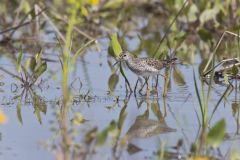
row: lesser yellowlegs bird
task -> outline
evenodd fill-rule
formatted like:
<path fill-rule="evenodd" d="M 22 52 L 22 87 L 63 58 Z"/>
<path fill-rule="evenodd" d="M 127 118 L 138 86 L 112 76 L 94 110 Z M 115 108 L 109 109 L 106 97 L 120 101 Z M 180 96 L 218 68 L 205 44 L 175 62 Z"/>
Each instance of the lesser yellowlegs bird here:
<path fill-rule="evenodd" d="M 135 58 L 127 51 L 125 51 L 120 54 L 120 61 L 122 62 L 126 62 L 127 65 L 129 69 L 140 77 L 140 76 L 144 78 L 145 80 L 144 86 L 146 84 L 148 85 L 147 81 L 150 76 L 154 76 L 157 75 L 157 79 L 156 86 L 157 88 L 158 80 L 158 75 L 162 75 L 165 79 L 166 77 L 161 74 L 160 71 L 160 70 L 164 68 L 170 64 L 176 61 L 176 58 L 172 58 L 168 60 L 159 60 L 151 58 L 146 58 L 148 57 L 142 58 Z M 138 81 L 137 82 L 134 89 L 134 93 L 135 93 Z M 164 94 L 162 95 L 166 96 L 165 86 L 164 88 Z M 166 82 L 166 79 L 165 80 Z"/>

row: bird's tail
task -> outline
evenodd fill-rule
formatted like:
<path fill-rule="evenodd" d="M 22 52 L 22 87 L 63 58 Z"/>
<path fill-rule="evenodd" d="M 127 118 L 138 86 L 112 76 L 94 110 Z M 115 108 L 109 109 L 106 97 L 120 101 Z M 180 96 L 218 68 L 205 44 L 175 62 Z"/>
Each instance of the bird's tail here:
<path fill-rule="evenodd" d="M 171 64 L 175 64 L 177 60 L 177 59 L 178 58 L 175 57 L 165 60 L 165 64 L 166 66 Z"/>

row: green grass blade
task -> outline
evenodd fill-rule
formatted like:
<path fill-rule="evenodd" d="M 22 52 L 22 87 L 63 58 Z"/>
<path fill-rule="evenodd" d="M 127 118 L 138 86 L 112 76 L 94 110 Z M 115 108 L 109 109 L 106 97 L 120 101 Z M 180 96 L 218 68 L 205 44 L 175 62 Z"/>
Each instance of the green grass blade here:
<path fill-rule="evenodd" d="M 198 100 L 199 103 L 202 116 L 203 119 L 204 115 L 202 103 L 198 88 L 196 80 L 195 72 L 193 68 L 193 75 L 194 81 L 194 85 Z"/>
<path fill-rule="evenodd" d="M 76 61 L 79 55 L 80 56 L 83 52 L 83 51 L 93 43 L 97 43 L 96 42 L 95 38 L 94 40 L 91 40 L 85 44 L 82 45 L 76 52 L 73 56 L 72 59 L 72 64 L 75 65 Z"/>
<path fill-rule="evenodd" d="M 231 85 L 229 85 L 223 94 L 218 101 L 215 107 L 214 108 L 209 120 L 209 122 L 210 122 L 212 118 L 220 103 L 227 93 L 228 91 L 231 87 Z"/>
<path fill-rule="evenodd" d="M 23 51 L 21 51 L 18 56 L 17 59 L 17 71 L 20 72 L 21 70 L 21 63 L 23 55 Z"/>
<path fill-rule="evenodd" d="M 211 91 L 213 81 L 214 75 L 214 69 L 213 69 L 210 76 L 210 82 L 208 86 L 207 98 L 206 102 L 207 104 L 205 105 L 206 107 L 208 103 Z M 214 68 L 215 62 L 215 54 L 213 57 L 212 64 L 212 68 Z"/>
<path fill-rule="evenodd" d="M 224 119 L 222 119 L 216 123 L 210 130 L 207 136 L 207 140 L 206 138 L 208 144 L 212 146 L 212 147 L 216 149 L 222 142 L 224 138 L 226 130 L 226 123 Z"/>

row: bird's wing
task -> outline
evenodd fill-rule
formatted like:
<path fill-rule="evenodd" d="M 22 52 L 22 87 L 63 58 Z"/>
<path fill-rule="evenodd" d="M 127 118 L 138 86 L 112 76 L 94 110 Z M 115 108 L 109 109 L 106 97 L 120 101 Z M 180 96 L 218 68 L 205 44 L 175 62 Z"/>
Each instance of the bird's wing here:
<path fill-rule="evenodd" d="M 164 67 L 164 63 L 161 61 L 155 59 L 149 58 L 151 59 L 146 59 L 146 61 L 145 61 L 147 65 L 151 66 L 158 70 L 162 69 Z"/>

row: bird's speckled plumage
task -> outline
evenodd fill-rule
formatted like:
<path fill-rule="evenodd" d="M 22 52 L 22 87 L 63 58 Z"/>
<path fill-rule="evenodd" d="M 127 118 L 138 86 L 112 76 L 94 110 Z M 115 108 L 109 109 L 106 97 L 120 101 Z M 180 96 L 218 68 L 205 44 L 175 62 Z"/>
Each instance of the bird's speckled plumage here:
<path fill-rule="evenodd" d="M 168 65 L 173 60 L 166 61 L 168 60 L 164 60 L 162 61 L 151 58 L 134 58 L 129 52 L 125 51 L 126 52 L 122 52 L 120 56 L 120 61 L 126 62 L 126 63 L 130 70 L 139 76 L 141 76 L 146 77 L 160 74 L 160 70 Z"/>

